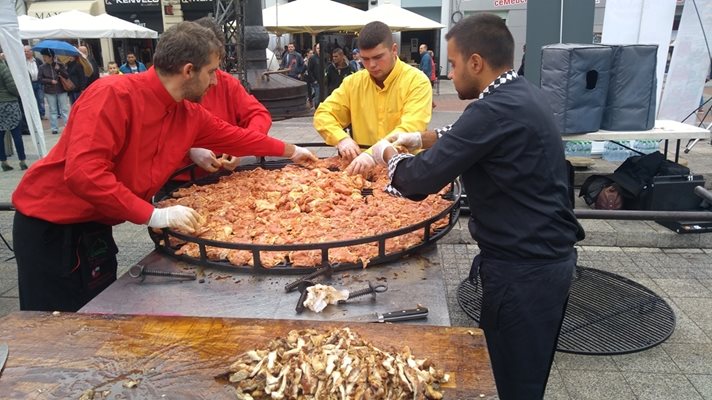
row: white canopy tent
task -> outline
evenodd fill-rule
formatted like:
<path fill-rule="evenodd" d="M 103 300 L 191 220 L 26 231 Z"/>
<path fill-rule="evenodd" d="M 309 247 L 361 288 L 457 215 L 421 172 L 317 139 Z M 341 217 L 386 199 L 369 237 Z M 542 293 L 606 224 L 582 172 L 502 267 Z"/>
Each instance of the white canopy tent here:
<path fill-rule="evenodd" d="M 15 12 L 14 3 L 6 0 L 0 0 L 0 42 L 8 65 L 19 92 L 25 115 L 34 145 L 37 152 L 40 157 L 44 157 L 47 153 L 38 106 L 33 92 L 30 79 L 25 62 L 23 47 L 20 36 L 18 20 Z"/>
<path fill-rule="evenodd" d="M 394 31 L 411 31 L 420 30 L 441 29 L 445 26 L 437 22 L 410 11 L 389 3 L 383 3 L 377 7 L 372 8 L 365 12 L 368 18 L 368 22 L 375 21 L 380 21 L 385 23 Z"/>
<path fill-rule="evenodd" d="M 32 17 L 23 18 L 20 24 L 20 34 L 22 39 L 27 39 L 92 38 L 158 38 L 158 32 L 105 14 L 95 16 L 76 10 L 70 10 L 42 20 L 31 20 Z"/>
<path fill-rule="evenodd" d="M 139 25 L 130 22 L 110 15 L 105 13 L 93 17 L 106 26 L 111 28 L 115 35 L 110 37 L 121 38 L 145 38 L 158 39 L 158 32 L 149 28 Z"/>
<path fill-rule="evenodd" d="M 358 30 L 369 22 L 364 11 L 330 0 L 298 0 L 285 4 L 279 4 L 263 9 L 263 26 L 269 31 L 279 35 L 286 33 L 310 33 L 312 37 L 312 42 L 315 43 L 315 38 L 318 33 L 328 31 L 349 30 L 353 31 Z"/>

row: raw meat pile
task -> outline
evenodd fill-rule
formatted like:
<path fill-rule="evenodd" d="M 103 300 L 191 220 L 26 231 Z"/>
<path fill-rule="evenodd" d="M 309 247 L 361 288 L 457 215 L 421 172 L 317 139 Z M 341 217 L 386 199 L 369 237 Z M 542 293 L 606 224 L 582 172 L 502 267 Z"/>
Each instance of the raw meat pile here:
<path fill-rule="evenodd" d="M 338 158 L 323 159 L 309 166 L 289 165 L 277 170 L 256 169 L 236 173 L 223 177 L 215 184 L 182 188 L 173 193 L 174 198 L 162 201 L 158 206 L 163 207 L 178 204 L 190 207 L 199 212 L 204 219 L 201 229 L 192 235 L 220 242 L 266 244 L 271 245 L 320 243 L 362 238 L 400 229 L 432 217 L 453 203 L 434 194 L 420 202 L 391 196 L 382 190 L 388 182 L 384 168 L 378 168 L 367 181 L 360 175 L 351 176 L 342 171 L 346 168 Z M 260 258 L 263 266 L 268 268 L 288 262 L 295 267 L 309 267 L 321 265 L 321 250 L 301 250 L 297 251 L 261 251 Z M 369 260 L 379 255 L 377 242 L 328 249 L 330 263 L 344 262 L 368 264 Z M 233 250 L 215 246 L 206 246 L 207 255 L 210 260 L 226 260 L 235 265 L 254 265 L 252 253 L 246 250 Z M 423 242 L 423 228 L 386 240 L 386 254 L 402 251 Z M 199 258 L 199 246 L 195 243 L 178 243 L 172 238 L 171 246 L 181 246 L 176 253 Z M 444 217 L 432 225 L 431 230 L 448 225 L 448 218 Z"/>

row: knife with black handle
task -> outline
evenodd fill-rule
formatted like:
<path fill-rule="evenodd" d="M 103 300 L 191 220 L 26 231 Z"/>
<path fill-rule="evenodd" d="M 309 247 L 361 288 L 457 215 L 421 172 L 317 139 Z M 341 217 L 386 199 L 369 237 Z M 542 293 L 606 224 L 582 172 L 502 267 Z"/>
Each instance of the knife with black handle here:
<path fill-rule="evenodd" d="M 367 322 L 375 322 L 379 323 L 390 322 L 398 322 L 403 321 L 423 319 L 427 318 L 428 310 L 426 307 L 420 307 L 413 309 L 407 309 L 394 311 L 383 313 L 375 312 L 363 315 L 355 316 L 347 316 L 336 320 L 340 321 Z"/>

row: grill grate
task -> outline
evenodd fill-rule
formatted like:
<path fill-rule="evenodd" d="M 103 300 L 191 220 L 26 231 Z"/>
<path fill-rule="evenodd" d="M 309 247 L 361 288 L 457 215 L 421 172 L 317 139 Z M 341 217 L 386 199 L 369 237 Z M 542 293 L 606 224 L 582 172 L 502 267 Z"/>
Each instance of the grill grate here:
<path fill-rule="evenodd" d="M 579 354 L 600 355 L 623 354 L 640 351 L 656 346 L 666 340 L 674 332 L 675 316 L 671 308 L 662 298 L 638 283 L 612 273 L 589 268 L 577 267 L 557 347 L 559 351 Z M 481 285 L 473 286 L 468 280 L 464 280 L 458 288 L 457 297 L 460 306 L 466 314 L 475 320 L 479 321 L 482 299 Z"/>

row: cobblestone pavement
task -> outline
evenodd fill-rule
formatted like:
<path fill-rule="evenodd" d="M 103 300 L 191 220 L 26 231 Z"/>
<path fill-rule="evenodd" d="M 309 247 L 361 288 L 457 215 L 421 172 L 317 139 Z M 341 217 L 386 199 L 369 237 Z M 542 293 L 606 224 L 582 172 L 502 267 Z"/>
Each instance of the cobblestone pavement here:
<path fill-rule="evenodd" d="M 694 235 L 677 235 L 652 223 L 636 222 L 583 220 L 589 236 L 578 248 L 580 265 L 616 273 L 641 284 L 658 294 L 669 303 L 676 315 L 676 330 L 663 344 L 641 352 L 614 356 L 585 356 L 557 352 L 545 399 L 712 399 L 712 312 L 712 234 Z M 458 285 L 467 276 L 472 258 L 479 250 L 464 229 L 466 221 L 463 217 L 455 228 L 437 245 L 445 280 L 450 321 L 453 326 L 475 326 L 474 322 L 459 307 L 456 294 Z M 115 237 L 120 250 L 119 256 L 120 274 L 154 249 L 144 227 L 126 223 L 115 227 Z M 8 247 L 0 242 L 0 316 L 19 310 L 16 267 Z M 450 81 L 442 81 L 439 95 L 435 96 L 436 106 L 431 127 L 438 127 L 454 121 L 468 102 L 458 100 Z M 272 135 L 294 142 L 313 142 L 319 140 L 311 126 L 311 117 L 274 122 Z M 706 140 L 699 143 L 685 156 L 694 172 L 712 172 L 712 145 Z M 22 175 L 22 171 L 0 172 L 0 202 L 9 202 L 11 194 Z M 0 232 L 12 247 L 12 211 L 0 212 Z M 29 163 L 37 159 L 37 155 L 29 140 L 25 137 Z M 59 137 L 46 131 L 45 137 L 50 148 Z M 319 155 L 327 155 L 330 149 L 321 149 Z M 9 161 L 14 164 L 18 161 L 13 156 Z"/>

